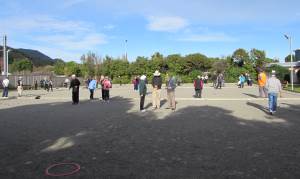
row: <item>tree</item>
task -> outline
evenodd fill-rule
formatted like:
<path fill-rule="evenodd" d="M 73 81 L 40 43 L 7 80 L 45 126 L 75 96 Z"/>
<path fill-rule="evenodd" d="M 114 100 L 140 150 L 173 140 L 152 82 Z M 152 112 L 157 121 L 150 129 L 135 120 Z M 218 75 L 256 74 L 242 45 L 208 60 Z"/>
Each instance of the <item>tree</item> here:
<path fill-rule="evenodd" d="M 77 76 L 82 76 L 82 74 L 81 70 L 80 65 L 73 61 L 69 62 L 68 61 L 65 65 L 64 71 L 65 75 L 70 76 L 73 74 L 75 74 Z"/>
<path fill-rule="evenodd" d="M 218 60 L 214 62 L 212 66 L 212 68 L 215 72 L 220 73 L 226 72 L 225 71 L 228 67 L 227 61 L 225 60 Z"/>
<path fill-rule="evenodd" d="M 235 65 L 236 63 L 237 65 L 242 67 L 245 63 L 249 62 L 250 59 L 249 56 L 248 52 L 244 49 L 240 48 L 240 49 L 235 50 L 232 56 L 232 59 Z"/>
<path fill-rule="evenodd" d="M 275 70 L 276 71 L 276 75 L 278 79 L 282 81 L 288 80 L 290 79 L 285 79 L 287 78 L 285 77 L 290 75 L 290 70 L 289 72 L 288 68 L 277 65 L 272 65 L 268 68 L 267 68 L 266 72 L 271 73 L 272 70 Z"/>
<path fill-rule="evenodd" d="M 101 58 L 94 53 L 92 52 L 88 52 L 88 53 L 81 56 L 82 68 L 82 72 L 85 77 L 90 76 L 88 77 L 95 76 L 96 72 L 96 64 L 98 64 L 98 66 L 101 62 Z"/>
<path fill-rule="evenodd" d="M 32 72 L 33 68 L 33 63 L 27 59 L 23 59 L 21 60 L 15 60 L 12 64 L 12 71 L 15 72 L 21 72 L 28 71 Z"/>
<path fill-rule="evenodd" d="M 64 75 L 65 73 L 64 69 L 65 67 L 65 62 L 63 60 L 59 59 L 57 59 L 54 65 L 54 73 L 58 75 Z"/>

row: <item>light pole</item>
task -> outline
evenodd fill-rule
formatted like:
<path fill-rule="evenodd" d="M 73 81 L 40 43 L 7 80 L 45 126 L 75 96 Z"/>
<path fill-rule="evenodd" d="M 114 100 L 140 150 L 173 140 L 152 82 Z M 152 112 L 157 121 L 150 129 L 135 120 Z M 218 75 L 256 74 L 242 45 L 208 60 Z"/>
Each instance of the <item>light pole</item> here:
<path fill-rule="evenodd" d="M 127 57 L 127 44 L 128 40 L 125 40 L 125 60 L 127 61 L 128 60 Z"/>
<path fill-rule="evenodd" d="M 8 57 L 9 52 L 11 52 L 11 49 L 9 49 L 7 50 L 6 61 L 6 75 L 8 78 L 9 68 L 7 67 L 9 67 L 8 63 L 9 65 L 8 60 L 9 55 Z"/>
<path fill-rule="evenodd" d="M 3 75 L 7 76 L 6 67 L 6 48 L 7 38 L 5 34 L 3 37 L 3 72 L 4 74 Z"/>
<path fill-rule="evenodd" d="M 294 86 L 293 82 L 294 84 L 293 75 L 293 60 L 292 45 L 292 37 L 287 35 L 284 35 L 287 40 L 289 40 L 290 51 L 290 55 L 291 61 L 290 60 L 291 68 L 291 82 L 292 92 L 294 90 Z"/>

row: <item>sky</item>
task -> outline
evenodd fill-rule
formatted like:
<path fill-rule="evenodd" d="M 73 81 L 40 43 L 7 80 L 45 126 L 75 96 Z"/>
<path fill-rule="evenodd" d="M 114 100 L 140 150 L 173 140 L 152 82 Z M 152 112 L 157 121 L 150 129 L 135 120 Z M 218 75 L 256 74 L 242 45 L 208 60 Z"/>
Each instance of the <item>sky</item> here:
<path fill-rule="evenodd" d="M 179 54 L 184 55 L 192 53 L 202 53 L 209 57 L 222 57 L 230 55 L 238 48 L 243 48 L 249 51 L 254 48 L 266 51 L 268 58 L 278 58 L 282 61 L 289 53 L 289 41 L 284 38 L 284 33 L 292 37 L 292 49 L 300 49 L 300 0 L 294 0 L 203 0 L 84 0 L 0 0 L 0 36 L 8 35 L 8 45 L 14 48 L 23 48 L 39 50 L 52 58 L 60 58 L 66 61 L 80 61 L 80 56 L 90 51 L 102 57 L 108 55 L 116 58 L 121 57 L 127 52 L 129 61 L 134 61 L 137 56 L 150 57 L 154 52 L 159 52 L 166 56 L 172 54 Z"/>

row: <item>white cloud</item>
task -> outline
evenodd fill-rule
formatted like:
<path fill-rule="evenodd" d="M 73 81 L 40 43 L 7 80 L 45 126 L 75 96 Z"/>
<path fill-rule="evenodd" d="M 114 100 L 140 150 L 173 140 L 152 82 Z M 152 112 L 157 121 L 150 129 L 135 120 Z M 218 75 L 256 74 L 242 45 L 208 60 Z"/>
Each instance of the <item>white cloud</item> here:
<path fill-rule="evenodd" d="M 48 16 L 33 16 L 29 17 L 28 16 L 24 17 L 11 17 L 4 20 L 0 20 L 0 31 L 7 32 L 9 39 L 14 42 L 11 45 L 16 48 L 30 48 L 42 51 L 43 52 L 53 58 L 62 58 L 67 60 L 70 59 L 75 60 L 79 59 L 81 54 L 85 53 L 90 50 L 95 50 L 101 45 L 108 43 L 109 37 L 102 33 L 96 32 L 92 24 L 82 21 L 77 21 L 63 20 L 56 18 Z M 23 39 L 18 41 L 13 39 Z"/>
<path fill-rule="evenodd" d="M 32 32 L 36 31 L 43 32 L 68 32 L 89 31 L 90 27 L 92 26 L 88 23 L 80 21 L 77 21 L 63 20 L 47 16 L 39 15 L 34 15 L 36 16 L 11 17 L 0 20 L 0 29 L 7 32 L 12 31 L 25 32 L 27 31 Z"/>
<path fill-rule="evenodd" d="M 77 35 L 79 34 L 73 35 L 52 35 L 46 36 L 32 37 L 36 40 L 40 42 L 49 43 L 67 50 L 90 50 L 95 48 L 95 46 L 107 43 L 107 39 L 105 35 L 98 33 L 94 33 L 92 34 L 87 34 Z"/>
<path fill-rule="evenodd" d="M 106 30 L 112 30 L 116 28 L 116 26 L 111 24 L 107 24 L 109 25 L 105 25 L 103 28 Z"/>
<path fill-rule="evenodd" d="M 169 16 L 167 17 L 150 17 L 149 19 L 149 23 L 147 26 L 148 29 L 152 31 L 156 31 L 171 32 L 175 32 L 179 30 L 183 29 L 188 26 L 188 23 L 186 19 L 179 17 L 173 17 Z"/>
<path fill-rule="evenodd" d="M 180 38 L 179 37 L 178 41 L 193 42 L 234 42 L 238 41 L 238 39 L 230 36 L 223 33 L 209 33 L 207 34 L 195 34 L 187 35 L 186 37 Z"/>
<path fill-rule="evenodd" d="M 73 6 L 81 3 L 87 0 L 63 0 L 62 5 L 62 7 L 69 8 L 67 7 L 72 7 Z"/>

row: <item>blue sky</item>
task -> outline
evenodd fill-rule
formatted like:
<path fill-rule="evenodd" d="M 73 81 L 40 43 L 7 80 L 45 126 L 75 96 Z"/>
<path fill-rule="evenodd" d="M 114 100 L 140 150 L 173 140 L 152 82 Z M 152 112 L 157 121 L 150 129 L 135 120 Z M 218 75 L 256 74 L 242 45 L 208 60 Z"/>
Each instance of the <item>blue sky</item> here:
<path fill-rule="evenodd" d="M 104 1 L 100 0 L 15 0 L 8 1 L 0 0 L 0 35 L 8 34 L 8 45 L 17 48 L 29 48 L 38 50 L 54 58 L 61 58 L 67 61 L 79 61 L 81 55 L 90 51 L 94 52 L 103 57 L 107 55 L 115 57 L 121 57 L 127 49 L 129 60 L 133 61 L 138 56 L 149 56 L 157 51 L 167 55 L 176 53 L 184 55 L 199 52 L 211 57 L 221 57 L 229 55 L 237 48 L 244 48 L 248 50 L 256 48 L 266 51 L 268 57 L 283 59 L 289 52 L 288 42 L 282 34 L 290 34 L 293 38 L 293 49 L 300 48 L 300 1 L 294 0 L 260 0 L 243 1 L 239 0 L 119 0 Z M 125 40 L 129 41 L 125 47 Z"/>

